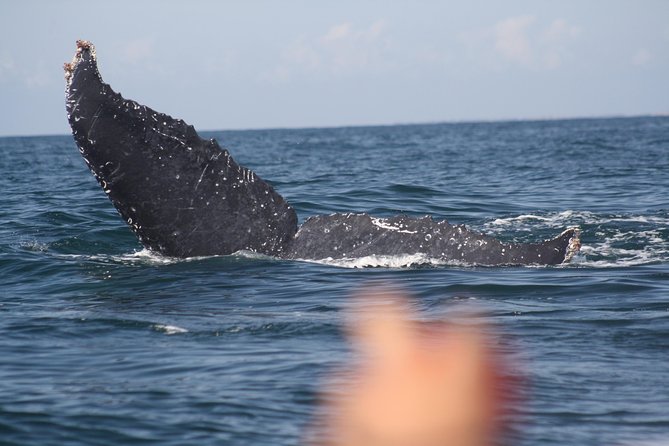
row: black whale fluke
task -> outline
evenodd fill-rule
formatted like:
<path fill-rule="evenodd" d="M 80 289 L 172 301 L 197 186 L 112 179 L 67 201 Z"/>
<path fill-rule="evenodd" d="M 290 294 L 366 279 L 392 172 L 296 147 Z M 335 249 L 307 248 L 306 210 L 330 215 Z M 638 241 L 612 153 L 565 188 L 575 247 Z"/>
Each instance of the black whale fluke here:
<path fill-rule="evenodd" d="M 578 228 L 568 229 L 554 239 L 534 244 L 510 244 L 444 221 L 403 216 L 388 218 L 375 218 L 365 214 L 337 214 L 309 218 L 298 230 L 296 212 L 276 191 L 253 172 L 237 164 L 226 150 L 215 141 L 201 139 L 192 126 L 133 101 L 125 99 L 103 82 L 98 70 L 95 49 L 90 42 L 79 40 L 73 61 L 66 64 L 66 107 L 74 138 L 87 165 L 120 214 L 146 248 L 168 256 L 181 257 L 224 255 L 246 250 L 282 258 L 313 260 L 358 258 L 369 256 L 422 255 L 427 258 L 481 265 L 558 264 L 569 261 L 580 247 Z"/>
<path fill-rule="evenodd" d="M 191 125 L 122 97 L 103 82 L 98 71 L 94 48 L 89 42 L 79 41 L 74 61 L 67 66 L 67 110 L 74 137 L 87 164 L 114 205 L 136 234 L 143 245 L 168 256 L 184 257 L 229 254 L 242 249 L 280 256 L 297 230 L 297 215 L 280 195 L 251 171 L 237 164 L 226 150 L 221 149 L 216 140 L 202 140 Z"/>

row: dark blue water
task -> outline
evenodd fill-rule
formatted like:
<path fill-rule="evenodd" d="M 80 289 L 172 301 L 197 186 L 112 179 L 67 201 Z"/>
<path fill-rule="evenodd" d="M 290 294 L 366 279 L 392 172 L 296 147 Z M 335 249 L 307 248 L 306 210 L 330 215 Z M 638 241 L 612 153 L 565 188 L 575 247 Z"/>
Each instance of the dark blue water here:
<path fill-rule="evenodd" d="M 400 268 L 401 258 L 377 268 L 353 268 L 239 256 L 173 261 L 143 251 L 91 176 L 70 136 L 0 138 L 0 443 L 23 445 L 195 445 L 290 445 L 298 443 L 315 410 L 319 380 L 348 356 L 340 325 L 353 290 L 370 280 L 396 283 L 413 293 L 412 305 L 427 319 L 442 314 L 463 299 L 482 305 L 497 328 L 515 347 L 516 368 L 525 375 L 523 394 L 527 396 L 512 443 L 523 445 L 606 445 L 669 441 L 669 118 L 622 119 L 456 124 L 327 129 L 210 132 L 242 163 L 270 181 L 296 209 L 302 220 L 310 215 L 355 210 L 385 216 L 401 212 L 413 215 L 429 214 L 510 240 L 533 241 L 551 237 L 570 225 L 583 230 L 583 252 L 568 266 L 541 268 L 493 268 L 417 265 Z"/>

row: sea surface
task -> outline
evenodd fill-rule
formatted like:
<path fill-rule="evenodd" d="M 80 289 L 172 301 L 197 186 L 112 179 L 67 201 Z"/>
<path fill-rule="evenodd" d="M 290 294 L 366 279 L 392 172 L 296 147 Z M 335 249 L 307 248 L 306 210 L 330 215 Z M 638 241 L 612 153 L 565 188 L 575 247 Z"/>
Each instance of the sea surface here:
<path fill-rule="evenodd" d="M 488 267 L 414 263 L 410 257 L 372 259 L 371 268 L 352 261 L 333 264 L 278 260 L 244 254 L 187 260 L 165 259 L 142 249 L 87 169 L 70 135 L 0 138 L 0 445 L 299 445 L 317 410 L 318 391 L 331 370 L 347 362 L 351 353 L 342 328 L 352 294 L 368 283 L 395 284 L 411 294 L 411 304 L 421 319 L 439 318 L 463 302 L 478 306 L 505 342 L 513 346 L 512 365 L 523 377 L 523 399 L 509 445 L 669 445 L 669 117 L 638 118 L 443 124 L 344 128 L 202 132 L 228 148 L 235 159 L 269 181 L 296 209 L 301 221 L 310 215 L 352 211 L 382 216 L 427 214 L 508 240 L 528 242 L 551 238 L 570 226 L 581 227 L 583 249 L 571 264 L 554 267 Z"/>

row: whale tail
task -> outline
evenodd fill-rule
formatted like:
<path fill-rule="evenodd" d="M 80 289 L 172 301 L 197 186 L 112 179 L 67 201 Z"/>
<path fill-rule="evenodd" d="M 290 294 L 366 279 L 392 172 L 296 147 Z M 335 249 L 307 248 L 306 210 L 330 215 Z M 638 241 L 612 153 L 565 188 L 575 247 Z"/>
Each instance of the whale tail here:
<path fill-rule="evenodd" d="M 145 247 L 169 256 L 184 257 L 229 254 L 243 249 L 270 255 L 278 255 L 297 230 L 297 217 L 293 209 L 276 191 L 253 172 L 237 164 L 226 150 L 222 149 L 215 140 L 202 140 L 192 126 L 123 97 L 102 81 L 97 65 L 96 49 L 90 42 L 79 40 L 73 62 L 65 64 L 68 119 L 76 142 L 86 163 L 118 211 Z"/>
<path fill-rule="evenodd" d="M 372 217 L 366 214 L 337 214 L 314 217 L 306 221 L 298 233 L 296 212 L 272 187 L 250 170 L 236 163 L 227 150 L 221 148 L 215 140 L 202 139 L 191 125 L 133 101 L 125 99 L 104 82 L 98 70 L 95 48 L 90 42 L 79 40 L 73 62 L 65 64 L 66 90 L 66 107 L 74 138 L 87 165 L 115 207 L 145 247 L 168 256 L 185 257 L 231 254 L 243 250 L 291 259 L 359 258 L 363 256 L 417 254 L 432 258 L 469 264 L 492 265 L 538 264 L 551 265 L 568 262 L 580 247 L 579 230 L 569 229 L 553 240 L 535 244 L 510 244 L 470 230 L 428 217 L 414 218 L 400 215 L 386 219 Z"/>

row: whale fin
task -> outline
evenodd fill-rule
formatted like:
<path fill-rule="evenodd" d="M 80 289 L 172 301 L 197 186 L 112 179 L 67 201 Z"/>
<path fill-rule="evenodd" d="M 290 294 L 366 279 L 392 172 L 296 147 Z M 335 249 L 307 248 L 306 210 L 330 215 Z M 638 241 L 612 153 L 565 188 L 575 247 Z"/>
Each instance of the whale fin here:
<path fill-rule="evenodd" d="M 169 256 L 182 257 L 229 254 L 241 250 L 249 250 L 270 255 L 280 255 L 287 241 L 291 239 L 297 230 L 297 217 L 291 206 L 269 185 L 250 170 L 236 164 L 227 150 L 221 149 L 217 142 L 200 138 L 192 126 L 123 97 L 103 82 L 98 70 L 95 49 L 90 42 L 78 41 L 73 63 L 65 64 L 67 86 L 66 91 L 68 119 L 77 145 L 88 166 L 118 211 L 145 247 Z"/>

